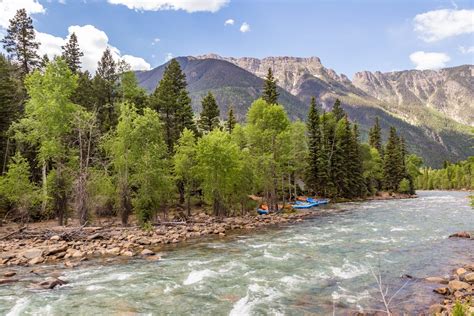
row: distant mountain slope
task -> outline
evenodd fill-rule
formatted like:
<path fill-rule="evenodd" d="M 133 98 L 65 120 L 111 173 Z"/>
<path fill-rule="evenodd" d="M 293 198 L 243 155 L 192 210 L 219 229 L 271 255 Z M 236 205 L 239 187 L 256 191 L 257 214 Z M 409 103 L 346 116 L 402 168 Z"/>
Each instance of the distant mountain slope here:
<path fill-rule="evenodd" d="M 199 59 L 192 57 L 179 57 L 177 59 L 186 75 L 190 97 L 192 98 L 192 106 L 196 113 L 201 112 L 201 98 L 211 90 L 215 96 L 221 111 L 221 117 L 225 119 L 229 105 L 233 105 L 238 120 L 244 120 L 247 110 L 251 103 L 262 94 L 263 80 L 251 73 L 233 64 L 226 61 L 213 59 Z M 280 88 L 280 101 L 284 106 L 292 119 L 304 119 L 306 116 L 308 105 L 304 104 L 300 99 Z M 142 71 L 136 72 L 137 78 L 140 85 L 150 92 L 154 91 L 162 77 L 166 64 L 149 71 Z"/>
<path fill-rule="evenodd" d="M 387 137 L 389 127 L 394 125 L 405 139 L 410 151 L 423 156 L 427 165 L 440 166 L 444 160 L 458 160 L 474 154 L 473 143 L 468 127 L 457 122 L 436 109 L 420 102 L 414 105 L 406 105 L 403 101 L 399 104 L 389 97 L 383 97 L 376 93 L 379 89 L 377 85 L 363 85 L 360 80 L 354 85 L 346 76 L 337 74 L 332 70 L 324 67 L 317 57 L 306 58 L 288 57 L 270 57 L 262 59 L 222 57 L 214 54 L 195 57 L 183 57 L 177 58 L 187 77 L 188 87 L 193 103 L 193 108 L 198 114 L 201 110 L 200 99 L 209 91 L 214 92 L 221 110 L 221 117 L 225 118 L 229 103 L 233 104 L 236 110 L 238 120 L 243 121 L 247 110 L 253 100 L 261 95 L 264 77 L 269 67 L 272 68 L 280 86 L 280 103 L 284 105 L 291 119 L 306 119 L 310 97 L 315 96 L 324 109 L 330 110 L 336 98 L 340 99 L 351 120 L 360 124 L 361 135 L 364 139 L 376 116 L 380 118 L 384 136 Z M 149 91 L 153 91 L 161 78 L 166 64 L 149 71 L 137 72 L 139 83 Z M 449 78 L 463 77 L 462 72 L 450 72 Z M 472 78 L 458 85 L 466 86 Z M 467 107 L 472 106 L 472 101 L 467 103 Z M 384 96 L 391 93 L 385 92 Z"/>
<path fill-rule="evenodd" d="M 461 66 L 442 69 L 438 71 L 430 70 L 413 70 L 392 72 L 386 73 L 365 71 L 356 73 L 353 80 L 354 85 L 373 97 L 395 106 L 399 112 L 408 111 L 413 107 L 422 107 L 432 109 L 441 113 L 445 116 L 461 123 L 474 126 L 474 67 L 471 65 L 463 65 Z"/>

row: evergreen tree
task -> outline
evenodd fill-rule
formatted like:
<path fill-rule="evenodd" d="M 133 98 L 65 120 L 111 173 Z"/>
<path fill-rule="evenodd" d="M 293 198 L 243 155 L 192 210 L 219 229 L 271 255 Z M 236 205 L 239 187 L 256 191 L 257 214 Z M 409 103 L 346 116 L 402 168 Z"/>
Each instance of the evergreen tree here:
<path fill-rule="evenodd" d="M 400 144 L 400 140 L 394 127 L 391 127 L 386 147 L 384 152 L 384 186 L 386 190 L 397 191 L 401 180 L 403 179 L 405 174 L 404 169 L 403 155 L 402 154 Z"/>
<path fill-rule="evenodd" d="M 50 60 L 47 54 L 44 54 L 41 59 L 39 64 L 39 68 L 42 70 L 46 70 L 45 69 L 50 61 Z"/>
<path fill-rule="evenodd" d="M 2 39 L 3 46 L 11 59 L 19 63 L 21 73 L 24 75 L 28 74 L 38 66 L 40 62 L 40 58 L 37 52 L 39 47 L 39 42 L 35 42 L 35 32 L 31 17 L 28 16 L 25 9 L 19 9 L 10 21 L 10 25 L 7 29 L 7 35 Z"/>
<path fill-rule="evenodd" d="M 74 31 L 70 36 L 68 41 L 66 45 L 62 46 L 62 56 L 65 60 L 72 72 L 75 73 L 79 72 L 81 67 L 81 62 L 80 60 L 82 56 L 84 56 L 83 52 L 80 50 L 77 37 Z"/>
<path fill-rule="evenodd" d="M 94 93 L 97 99 L 96 105 L 96 109 L 99 122 L 102 131 L 105 132 L 115 125 L 117 117 L 115 109 L 115 101 L 117 89 L 118 74 L 117 73 L 117 66 L 112 56 L 110 49 L 108 47 L 104 52 L 98 64 L 93 84 L 94 86 Z"/>
<path fill-rule="evenodd" d="M 349 160 L 347 161 L 349 168 L 349 181 L 351 188 L 351 192 L 354 197 L 361 197 L 365 195 L 366 191 L 366 186 L 363 175 L 363 163 L 360 149 L 358 125 L 353 123 L 353 127 L 351 135 L 351 142 L 349 152 Z"/>
<path fill-rule="evenodd" d="M 0 163 L 0 174 L 6 170 L 6 164 L 8 160 L 8 151 L 10 151 L 8 130 L 12 122 L 19 118 L 21 110 L 20 104 L 21 98 L 21 87 L 19 83 L 15 78 L 15 69 L 5 57 L 6 56 L 0 54 Z"/>
<path fill-rule="evenodd" d="M 211 131 L 215 128 L 219 126 L 219 118 L 220 112 L 216 101 L 212 93 L 208 91 L 208 94 L 201 100 L 202 106 L 202 111 L 198 123 L 198 125 L 202 131 L 206 133 Z"/>
<path fill-rule="evenodd" d="M 277 104 L 278 102 L 279 93 L 278 91 L 277 80 L 274 78 L 273 73 L 271 68 L 269 68 L 268 71 L 264 84 L 264 89 L 262 97 L 268 104 Z"/>
<path fill-rule="evenodd" d="M 164 125 L 164 129 L 165 141 L 168 147 L 168 151 L 171 155 L 174 151 L 174 145 L 179 138 L 184 128 L 188 128 L 196 133 L 196 127 L 193 119 L 194 115 L 191 106 L 191 101 L 186 90 L 186 78 L 177 60 L 173 59 L 168 64 L 161 79 L 159 84 L 153 94 L 150 101 L 150 107 L 159 113 L 161 120 Z"/>
<path fill-rule="evenodd" d="M 73 94 L 71 98 L 74 103 L 82 106 L 89 111 L 94 111 L 98 101 L 97 95 L 95 93 L 95 88 L 94 83 L 89 72 L 85 70 L 85 72 L 78 72 L 78 85 Z"/>
<path fill-rule="evenodd" d="M 382 156 L 382 147 L 381 132 L 381 128 L 379 124 L 379 118 L 377 117 L 376 116 L 374 126 L 370 128 L 369 133 L 369 145 L 372 147 L 377 149 Z"/>
<path fill-rule="evenodd" d="M 333 106 L 332 112 L 336 120 L 337 121 L 338 121 L 344 118 L 346 115 L 343 109 L 342 108 L 341 103 L 339 99 L 336 99 L 336 100 Z"/>
<path fill-rule="evenodd" d="M 230 106 L 229 109 L 227 117 L 226 126 L 227 131 L 231 134 L 234 128 L 237 123 L 234 113 L 234 111 L 233 106 Z"/>
<path fill-rule="evenodd" d="M 320 193 L 321 184 L 319 181 L 319 164 L 318 160 L 320 156 L 321 148 L 321 140 L 320 121 L 320 117 L 318 111 L 315 97 L 312 97 L 311 100 L 307 123 L 308 139 L 309 154 L 307 167 L 307 179 L 308 185 L 311 190 L 316 193 Z"/>

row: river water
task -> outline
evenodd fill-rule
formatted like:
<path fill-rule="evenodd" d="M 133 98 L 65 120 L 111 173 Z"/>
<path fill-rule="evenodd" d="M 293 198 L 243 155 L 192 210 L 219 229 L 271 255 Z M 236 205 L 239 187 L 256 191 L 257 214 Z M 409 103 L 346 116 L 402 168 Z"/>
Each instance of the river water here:
<path fill-rule="evenodd" d="M 420 192 L 417 199 L 348 203 L 331 206 L 342 211 L 320 216 L 302 223 L 242 236 L 236 235 L 223 239 L 211 239 L 191 243 L 185 246 L 167 249 L 163 260 L 152 262 L 136 259 L 124 264 L 96 264 L 65 271 L 64 278 L 71 282 L 67 285 L 53 290 L 33 290 L 21 283 L 0 287 L 0 314 L 15 315 L 131 315 L 316 315 L 347 315 L 359 310 L 382 309 L 381 298 L 372 272 L 381 276 L 383 285 L 389 287 L 388 298 L 404 285 L 390 304 L 393 311 L 413 313 L 426 309 L 426 306 L 441 299 L 431 292 L 436 285 L 413 279 L 402 278 L 404 274 L 420 277 L 448 274 L 455 265 L 474 259 L 474 244 L 471 240 L 447 239 L 449 233 L 474 229 L 474 211 L 468 206 L 467 192 Z"/>

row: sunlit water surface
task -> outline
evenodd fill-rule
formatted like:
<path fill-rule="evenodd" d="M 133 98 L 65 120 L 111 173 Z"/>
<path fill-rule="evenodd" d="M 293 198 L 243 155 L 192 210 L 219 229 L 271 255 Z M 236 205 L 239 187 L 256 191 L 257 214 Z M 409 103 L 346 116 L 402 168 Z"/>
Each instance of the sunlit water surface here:
<path fill-rule="evenodd" d="M 474 259 L 474 241 L 447 238 L 452 232 L 474 229 L 474 214 L 468 203 L 466 192 L 430 192 L 420 192 L 417 199 L 338 204 L 332 207 L 346 211 L 321 216 L 299 224 L 242 236 L 237 235 L 224 239 L 210 239 L 167 250 L 163 260 L 152 262 L 136 259 L 124 264 L 95 264 L 66 271 L 64 278 L 71 282 L 67 286 L 47 291 L 30 290 L 24 283 L 0 287 L 0 314 L 15 315 L 108 315 L 112 314 L 195 315 L 281 315 L 326 314 L 347 315 L 356 311 L 383 308 L 372 271 L 381 274 L 384 285 L 389 286 L 388 297 L 392 296 L 408 279 L 400 277 L 407 274 L 417 277 L 447 274 L 457 264 Z M 439 299 L 430 291 L 435 285 L 412 279 L 391 301 L 392 310 L 414 313 Z"/>

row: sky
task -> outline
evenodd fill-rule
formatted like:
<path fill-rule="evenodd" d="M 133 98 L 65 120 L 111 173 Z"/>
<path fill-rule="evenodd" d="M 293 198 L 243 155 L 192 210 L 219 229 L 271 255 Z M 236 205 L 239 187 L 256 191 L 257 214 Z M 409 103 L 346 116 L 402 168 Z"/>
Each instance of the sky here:
<path fill-rule="evenodd" d="M 33 19 L 38 39 L 41 43 L 40 53 L 52 56 L 60 54 L 62 46 L 72 32 L 76 33 L 81 48 L 84 52 L 83 68 L 93 72 L 105 48 L 110 46 L 115 57 L 126 60 L 135 70 L 147 70 L 160 65 L 174 57 L 214 53 L 224 56 L 243 57 L 292 56 L 303 57 L 318 56 L 324 66 L 352 77 L 355 72 L 364 70 L 385 72 L 412 69 L 434 69 L 474 63 L 474 1 L 429 0 L 0 0 L 0 37 L 4 36 L 10 20 L 18 8 L 25 8 Z"/>

